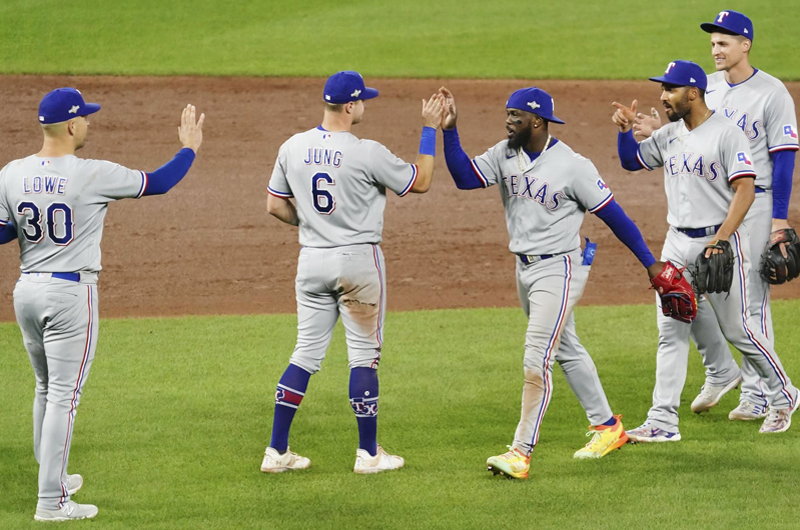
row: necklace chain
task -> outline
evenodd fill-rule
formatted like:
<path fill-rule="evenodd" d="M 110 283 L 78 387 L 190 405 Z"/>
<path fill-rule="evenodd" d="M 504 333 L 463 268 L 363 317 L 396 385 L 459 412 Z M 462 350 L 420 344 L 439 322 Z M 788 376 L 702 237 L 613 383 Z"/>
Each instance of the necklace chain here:
<path fill-rule="evenodd" d="M 533 166 L 537 162 L 550 146 L 552 140 L 552 136 L 548 133 L 544 148 L 538 157 L 533 161 Z M 523 158 L 522 154 L 523 150 L 521 146 L 520 148 L 519 146 L 517 156 L 518 160 L 518 164 L 521 171 L 525 171 L 525 166 L 523 163 Z"/>

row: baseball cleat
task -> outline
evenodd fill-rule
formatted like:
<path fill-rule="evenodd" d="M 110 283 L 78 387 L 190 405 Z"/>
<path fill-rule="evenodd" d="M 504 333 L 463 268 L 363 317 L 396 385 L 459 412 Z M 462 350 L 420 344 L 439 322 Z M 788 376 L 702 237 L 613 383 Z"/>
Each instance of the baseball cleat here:
<path fill-rule="evenodd" d="M 761 433 L 779 433 L 787 431 L 791 425 L 791 417 L 800 404 L 800 400 L 796 400 L 794 406 L 788 409 L 780 409 L 778 410 L 770 408 L 768 409 L 766 418 L 762 424 L 759 431 Z"/>
<path fill-rule="evenodd" d="M 72 501 L 68 501 L 59 509 L 48 510 L 37 508 L 34 518 L 36 521 L 49 522 L 60 522 L 72 520 L 90 519 L 96 516 L 98 512 L 98 507 L 88 504 L 78 504 Z"/>
<path fill-rule="evenodd" d="M 512 479 L 527 479 L 530 467 L 530 456 L 523 453 L 516 448 L 508 445 L 509 451 L 501 455 L 489 457 L 487 460 L 487 470 L 492 472 L 495 475 L 500 474 Z"/>
<path fill-rule="evenodd" d="M 646 423 L 632 430 L 628 430 L 627 434 L 630 442 L 640 443 L 663 442 L 674 442 L 682 440 L 679 431 L 671 432 L 656 427 L 647 421 Z"/>
<path fill-rule="evenodd" d="M 696 413 L 705 412 L 717 405 L 722 397 L 731 390 L 738 387 L 742 380 L 741 374 L 739 376 L 727 384 L 718 386 L 716 385 L 704 384 L 700 392 L 691 405 L 691 410 Z"/>
<path fill-rule="evenodd" d="M 728 416 L 729 420 L 736 421 L 749 421 L 766 417 L 767 413 L 766 407 L 754 404 L 748 401 L 742 401 L 735 409 L 731 410 Z"/>
<path fill-rule="evenodd" d="M 280 473 L 288 470 L 305 469 L 310 466 L 310 460 L 290 451 L 288 447 L 285 453 L 281 454 L 271 447 L 267 447 L 261 466 L 261 471 L 267 473 Z"/>
<path fill-rule="evenodd" d="M 71 475 L 67 475 L 66 484 L 68 495 L 72 496 L 80 490 L 83 484 L 83 480 L 81 475 L 77 474 L 73 474 Z"/>
<path fill-rule="evenodd" d="M 594 436 L 585 446 L 574 453 L 574 458 L 581 459 L 600 458 L 614 450 L 622 447 L 628 440 L 628 436 L 621 422 L 622 414 L 613 416 L 616 421 L 614 425 L 610 426 L 601 425 L 595 427 L 591 426 L 587 436 Z"/>
<path fill-rule="evenodd" d="M 358 449 L 356 455 L 356 459 L 354 467 L 354 472 L 358 474 L 372 474 L 384 471 L 398 469 L 404 467 L 404 460 L 402 457 L 388 454 L 380 445 L 377 445 L 377 452 L 375 456 L 370 455 L 366 450 Z"/>

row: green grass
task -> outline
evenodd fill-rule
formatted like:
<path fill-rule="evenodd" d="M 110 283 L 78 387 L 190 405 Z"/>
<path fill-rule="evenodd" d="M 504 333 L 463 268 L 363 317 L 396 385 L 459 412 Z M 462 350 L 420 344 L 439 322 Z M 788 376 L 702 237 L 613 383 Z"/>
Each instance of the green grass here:
<path fill-rule="evenodd" d="M 758 425 L 727 422 L 727 411 L 736 405 L 736 391 L 725 397 L 720 406 L 702 417 L 689 413 L 688 405 L 704 379 L 698 355 L 693 354 L 682 408 L 681 443 L 650 446 L 629 446 L 597 462 L 574 461 L 570 455 L 585 442 L 586 418 L 557 368 L 556 387 L 528 482 L 512 482 L 486 473 L 484 459 L 506 449 L 518 421 L 524 317 L 516 308 L 389 313 L 381 378 L 380 442 L 408 459 L 405 470 L 363 478 L 352 473 L 358 431 L 347 400 L 347 369 L 342 331 L 338 330 L 322 372 L 314 377 L 292 430 L 292 448 L 313 459 L 310 471 L 270 476 L 257 469 L 270 432 L 274 388 L 293 346 L 295 319 L 290 315 L 102 321 L 98 353 L 79 409 L 69 471 L 82 473 L 87 481 L 75 500 L 96 503 L 102 511 L 91 526 L 98 529 L 413 528 L 643 528 L 796 528 L 800 513 L 796 498 L 800 426 L 777 436 L 758 435 Z M 612 405 L 632 427 L 645 418 L 652 391 L 656 337 L 653 306 L 580 307 L 576 314 L 579 334 L 595 359 Z M 32 520 L 36 497 L 37 467 L 32 455 L 30 406 L 34 379 L 15 325 L 0 324 L 2 426 L 0 430 L 1 528 L 39 528 Z M 774 303 L 782 360 L 790 373 L 800 374 L 800 334 L 792 324 L 800 302 Z"/>
<path fill-rule="evenodd" d="M 708 36 L 698 28 L 699 23 L 712 20 L 723 4 L 715 1 L 675 0 L 665 4 L 634 4 L 621 0 L 565 0 L 553 2 L 520 2 L 516 0 L 404 0 L 305 0 L 299 3 L 274 0 L 158 0 L 71 2 L 60 0 L 5 0 L 0 7 L 0 72 L 11 73 L 154 75 L 189 74 L 267 76 L 326 76 L 339 69 L 356 69 L 368 76 L 398 77 L 639 79 L 661 73 L 668 62 L 677 58 L 692 59 L 712 69 Z M 800 25 L 800 10 L 785 0 L 737 0 L 725 5 L 747 13 L 755 22 L 754 64 L 785 80 L 800 79 L 800 44 L 795 36 Z"/>

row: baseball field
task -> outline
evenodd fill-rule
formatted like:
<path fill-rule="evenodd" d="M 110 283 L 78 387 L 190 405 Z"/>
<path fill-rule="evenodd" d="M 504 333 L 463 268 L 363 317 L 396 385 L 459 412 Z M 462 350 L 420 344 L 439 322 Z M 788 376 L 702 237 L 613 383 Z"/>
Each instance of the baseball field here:
<path fill-rule="evenodd" d="M 800 17 L 788 2 L 744 0 L 729 3 L 680 1 L 635 10 L 620 0 L 520 4 L 510 0 L 421 2 L 259 1 L 95 2 L 90 5 L 47 0 L 6 0 L 0 7 L 0 97 L 5 112 L 0 167 L 40 148 L 35 108 L 43 94 L 57 86 L 75 86 L 104 109 L 92 118 L 89 141 L 80 156 L 106 159 L 149 172 L 168 160 L 180 146 L 175 130 L 181 107 L 190 102 L 207 114 L 205 140 L 190 175 L 168 196 L 112 204 L 106 222 L 100 290 L 100 336 L 95 362 L 79 408 L 69 468 L 87 481 L 75 499 L 101 508 L 92 528 L 214 529 L 307 528 L 799 528 L 800 425 L 778 436 L 758 435 L 758 425 L 726 420 L 739 395 L 734 391 L 707 415 L 693 415 L 688 406 L 704 381 L 700 357 L 693 351 L 681 411 L 681 443 L 628 446 L 598 461 L 575 461 L 571 454 L 586 442 L 586 417 L 560 372 L 527 482 L 505 481 L 485 472 L 485 458 L 504 451 L 518 420 L 525 319 L 518 306 L 502 208 L 496 190 L 456 191 L 439 155 L 431 193 L 388 201 L 384 234 L 389 300 L 381 374 L 380 443 L 407 460 L 401 471 L 366 477 L 352 473 L 358 431 L 347 398 L 348 371 L 342 329 L 338 328 L 322 372 L 314 377 L 292 430 L 291 447 L 313 461 L 309 471 L 272 476 L 258 470 L 271 427 L 275 385 L 295 344 L 294 279 L 298 247 L 296 231 L 265 214 L 266 186 L 279 145 L 289 136 L 319 124 L 323 78 L 340 69 L 357 69 L 380 92 L 353 133 L 380 141 L 406 160 L 413 160 L 418 145 L 420 100 L 446 84 L 459 100 L 461 141 L 475 156 L 502 138 L 505 100 L 513 89 L 536 84 L 553 94 L 558 115 L 567 121 L 554 134 L 592 160 L 655 252 L 660 251 L 666 229 L 666 199 L 660 174 L 630 174 L 619 168 L 611 102 L 638 99 L 646 110 L 658 103 L 658 86 L 645 81 L 675 59 L 691 59 L 712 70 L 707 37 L 697 26 L 725 7 L 746 12 L 756 24 L 752 64 L 784 80 L 797 103 L 800 99 Z M 612 407 L 630 428 L 644 420 L 651 401 L 657 340 L 652 292 L 640 264 L 600 221 L 588 215 L 582 232 L 600 245 L 586 293 L 576 312 L 578 334 L 596 362 Z M 18 274 L 18 245 L 0 246 L 0 529 L 33 528 L 38 469 L 32 453 L 30 412 L 35 382 L 14 317 L 11 293 Z M 800 281 L 773 289 L 776 344 L 788 373 L 800 379 Z M 800 225 L 798 200 L 790 207 L 789 223 Z"/>

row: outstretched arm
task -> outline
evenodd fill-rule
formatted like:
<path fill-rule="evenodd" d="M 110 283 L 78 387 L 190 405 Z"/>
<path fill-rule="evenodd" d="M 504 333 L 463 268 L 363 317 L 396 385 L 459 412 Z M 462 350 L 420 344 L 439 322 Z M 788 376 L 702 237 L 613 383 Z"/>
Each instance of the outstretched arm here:
<path fill-rule="evenodd" d="M 434 168 L 435 147 L 436 131 L 441 124 L 442 114 L 442 103 L 443 97 L 439 94 L 433 94 L 429 100 L 422 100 L 422 108 L 423 128 L 420 141 L 419 153 L 416 162 L 418 170 L 418 175 L 410 191 L 413 193 L 424 193 L 428 191 L 431 185 Z"/>
<path fill-rule="evenodd" d="M 483 188 L 487 185 L 474 166 L 472 161 L 462 148 L 456 126 L 457 112 L 453 95 L 447 88 L 441 87 L 440 92 L 444 98 L 444 110 L 442 122 L 445 158 L 448 169 L 457 187 L 464 190 Z"/>
<path fill-rule="evenodd" d="M 196 110 L 194 106 L 188 105 L 182 110 L 181 124 L 178 128 L 179 137 L 183 147 L 170 161 L 156 170 L 147 174 L 147 183 L 143 195 L 158 195 L 166 193 L 171 189 L 186 175 L 194 160 L 197 152 L 202 142 L 202 128 L 205 114 L 201 114 L 199 120 L 196 120 Z"/>
<path fill-rule="evenodd" d="M 655 259 L 646 244 L 639 229 L 636 225 L 627 215 L 622 208 L 613 198 L 608 204 L 594 213 L 610 228 L 617 238 L 631 250 L 643 266 L 650 272 L 650 268 L 657 264 Z M 658 274 L 663 266 L 663 262 L 654 273 Z M 651 277 L 655 276 L 651 273 Z"/>

